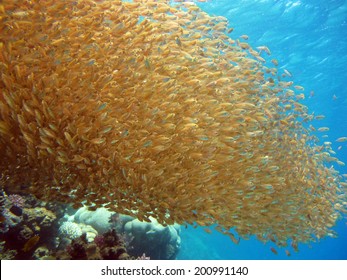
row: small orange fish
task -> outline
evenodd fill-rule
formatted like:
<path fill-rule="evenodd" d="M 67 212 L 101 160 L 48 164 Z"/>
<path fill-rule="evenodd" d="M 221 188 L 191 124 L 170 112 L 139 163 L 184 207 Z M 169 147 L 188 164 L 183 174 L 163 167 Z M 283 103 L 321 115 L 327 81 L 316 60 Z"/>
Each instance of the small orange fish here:
<path fill-rule="evenodd" d="M 272 59 L 271 62 L 276 66 L 278 66 L 278 60 L 276 59 Z"/>
<path fill-rule="evenodd" d="M 6 222 L 6 218 L 2 215 L 0 215 L 0 223 L 4 222 L 5 220 Z"/>
<path fill-rule="evenodd" d="M 225 234 L 227 234 L 232 241 L 236 244 L 239 244 L 240 238 L 236 239 L 236 237 L 230 232 L 225 232 Z"/>
<path fill-rule="evenodd" d="M 24 245 L 22 250 L 25 252 L 29 252 L 30 250 L 34 248 L 34 247 L 38 242 L 40 238 L 38 235 L 34 235 L 36 236 L 31 237 Z"/>
<path fill-rule="evenodd" d="M 270 248 L 272 252 L 276 255 L 278 254 L 278 253 L 275 248 L 272 247 Z"/>
<path fill-rule="evenodd" d="M 296 252 L 298 252 L 298 246 L 296 242 L 294 240 L 291 244 L 291 245 L 295 251 Z"/>

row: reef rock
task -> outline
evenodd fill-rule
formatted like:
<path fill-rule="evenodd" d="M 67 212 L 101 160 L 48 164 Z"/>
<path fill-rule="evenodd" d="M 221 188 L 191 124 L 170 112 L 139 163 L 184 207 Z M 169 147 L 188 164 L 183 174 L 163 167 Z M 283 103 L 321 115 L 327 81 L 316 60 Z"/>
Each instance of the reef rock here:
<path fill-rule="evenodd" d="M 38 247 L 33 254 L 33 259 L 39 260 L 41 259 L 45 259 L 49 254 L 49 249 L 47 247 L 43 246 L 39 247 Z"/>
<path fill-rule="evenodd" d="M 36 207 L 38 208 L 26 208 L 23 210 L 23 214 L 27 221 L 29 223 L 34 225 L 35 224 L 41 228 L 48 228 L 52 226 L 52 224 L 56 219 L 56 215 L 51 211 L 45 208 L 41 207 Z"/>
<path fill-rule="evenodd" d="M 175 259 L 176 256 L 180 248 L 181 243 L 180 232 L 180 226 L 177 224 L 165 226 L 159 224 L 156 218 L 150 217 L 151 222 L 142 222 L 137 219 L 130 221 L 125 224 L 124 229 L 125 234 L 134 237 L 131 243 L 132 247 L 128 249 L 130 253 L 136 256 L 140 256 L 144 253 L 152 259 Z"/>
<path fill-rule="evenodd" d="M 79 209 L 78 210 L 69 220 L 73 220 L 76 223 L 81 223 L 86 225 L 90 225 L 93 228 L 100 234 L 102 234 L 106 232 L 110 229 L 110 218 L 113 212 L 110 211 L 105 208 L 99 208 L 94 211 L 90 211 L 87 207 L 83 207 Z"/>

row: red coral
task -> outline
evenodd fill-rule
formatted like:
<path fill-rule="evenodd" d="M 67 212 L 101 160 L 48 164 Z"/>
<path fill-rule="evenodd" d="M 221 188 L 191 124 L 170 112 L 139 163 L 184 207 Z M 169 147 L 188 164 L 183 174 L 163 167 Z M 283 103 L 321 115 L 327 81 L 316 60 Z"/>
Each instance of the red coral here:
<path fill-rule="evenodd" d="M 105 242 L 105 239 L 103 235 L 98 235 L 94 238 L 94 242 L 99 248 L 100 246 L 100 248 L 104 246 Z"/>

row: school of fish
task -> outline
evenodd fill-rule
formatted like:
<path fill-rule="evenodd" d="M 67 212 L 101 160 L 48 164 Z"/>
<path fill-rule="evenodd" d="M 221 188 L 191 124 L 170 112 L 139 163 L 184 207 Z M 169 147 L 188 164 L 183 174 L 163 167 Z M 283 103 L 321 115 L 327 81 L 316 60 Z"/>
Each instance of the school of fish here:
<path fill-rule="evenodd" d="M 309 123 L 325 117 L 312 115 L 300 101 L 305 98 L 302 87 L 289 80 L 292 75 L 287 69 L 282 73 L 267 46 L 253 48 L 247 43 L 248 35 L 232 39 L 232 30 L 225 17 L 208 15 L 192 2 L 135 0 L 131 2 L 80 0 L 13 1 L 3 0 L 0 4 L 0 162 L 1 184 L 8 190 L 29 192 L 43 199 L 73 203 L 75 207 L 85 204 L 93 208 L 104 206 L 120 213 L 129 214 L 145 221 L 151 216 L 163 224 L 181 223 L 204 226 L 217 225 L 217 230 L 228 235 L 236 243 L 252 235 L 263 241 L 272 241 L 279 246 L 286 246 L 290 239 L 295 250 L 298 243 L 312 241 L 327 236 L 336 236 L 332 228 L 347 208 L 345 176 L 339 174 L 332 166 L 339 161 L 335 156 L 330 144 L 321 144 L 315 133 L 328 131 L 327 126 L 316 129 Z M 229 229 L 234 229 L 240 237 L 233 236 Z M 347 141 L 347 137 L 340 137 L 337 142 Z"/>

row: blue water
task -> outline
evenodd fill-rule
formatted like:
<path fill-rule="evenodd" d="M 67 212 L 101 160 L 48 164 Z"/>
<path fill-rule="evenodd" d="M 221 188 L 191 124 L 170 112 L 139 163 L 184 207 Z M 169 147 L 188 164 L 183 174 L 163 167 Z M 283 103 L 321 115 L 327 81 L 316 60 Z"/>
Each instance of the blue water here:
<path fill-rule="evenodd" d="M 328 126 L 331 130 L 327 133 L 330 138 L 320 138 L 324 141 L 331 141 L 339 159 L 347 163 L 347 142 L 342 143 L 334 142 L 338 137 L 347 136 L 347 1 L 318 0 L 285 1 L 281 0 L 216 0 L 198 5 L 209 14 L 224 16 L 228 18 L 230 27 L 234 27 L 234 31 L 229 35 L 235 39 L 244 34 L 249 36 L 248 43 L 254 48 L 265 44 L 271 50 L 272 54 L 267 61 L 276 58 L 279 62 L 279 68 L 289 70 L 293 75 L 292 80 L 305 88 L 306 98 L 303 102 L 309 107 L 310 112 L 326 115 L 325 119 L 319 122 L 319 126 Z M 216 232 L 207 235 L 201 228 L 195 229 L 191 227 L 182 230 L 182 249 L 177 259 L 343 259 L 347 260 L 347 217 L 339 221 L 335 229 L 338 234 L 338 238 L 325 238 L 316 243 L 305 245 L 299 245 L 299 253 L 292 252 L 291 256 L 287 257 L 283 249 L 278 249 L 278 256 L 271 252 L 270 247 L 276 247 L 269 243 L 265 245 L 254 238 L 243 240 L 237 245 L 233 244 L 228 237 Z M 347 173 L 347 167 L 335 167 L 342 173 Z"/>

